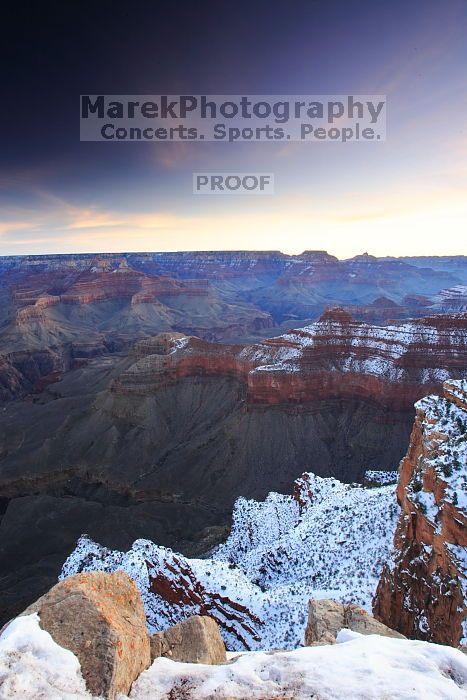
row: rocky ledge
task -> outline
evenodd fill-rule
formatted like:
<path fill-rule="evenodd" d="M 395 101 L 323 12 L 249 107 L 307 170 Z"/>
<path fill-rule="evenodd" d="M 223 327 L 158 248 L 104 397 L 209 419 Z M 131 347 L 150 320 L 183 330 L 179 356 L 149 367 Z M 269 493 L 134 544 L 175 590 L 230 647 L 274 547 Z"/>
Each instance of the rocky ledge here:
<path fill-rule="evenodd" d="M 351 610 L 330 600 L 310 601 L 308 634 L 310 647 L 289 652 L 260 652 L 228 658 L 216 624 L 210 617 L 194 616 L 183 623 L 150 636 L 146 629 L 141 600 L 134 582 L 123 572 L 108 574 L 93 572 L 72 577 L 58 584 L 6 628 L 0 636 L 1 698 L 63 700 L 70 697 L 76 700 L 122 700 L 205 699 L 228 700 L 245 697 L 254 700 L 307 700 L 315 696 L 325 700 L 368 700 L 379 696 L 394 700 L 404 697 L 426 697 L 427 682 L 433 697 L 457 700 L 464 697 L 467 684 L 467 659 L 459 650 L 403 639 L 356 606 Z"/>

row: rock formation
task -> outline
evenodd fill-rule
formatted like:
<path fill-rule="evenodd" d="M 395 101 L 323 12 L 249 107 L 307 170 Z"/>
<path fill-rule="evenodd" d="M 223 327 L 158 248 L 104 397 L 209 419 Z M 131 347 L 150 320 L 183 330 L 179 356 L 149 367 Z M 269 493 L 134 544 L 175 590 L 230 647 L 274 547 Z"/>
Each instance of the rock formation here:
<path fill-rule="evenodd" d="M 295 478 L 304 470 L 346 481 L 361 481 L 367 469 L 393 469 L 406 451 L 413 419 L 413 402 L 430 392 L 440 392 L 443 379 L 466 377 L 466 315 L 438 317 L 388 326 L 372 326 L 351 320 L 345 312 L 333 310 L 311 326 L 251 345 L 214 343 L 177 333 L 144 339 L 129 353 L 122 350 L 92 357 L 94 345 L 85 346 L 82 339 L 75 337 L 64 358 L 76 368 L 60 374 L 61 383 L 3 411 L 0 439 L 0 472 L 3 516 L 0 534 L 0 566 L 12 575 L 0 581 L 9 593 L 3 599 L 8 616 L 29 602 L 26 596 L 37 597 L 58 574 L 62 563 L 83 531 L 106 546 L 125 551 L 138 538 L 150 539 L 191 556 L 205 537 L 226 531 L 236 497 L 264 499 L 269 490 L 291 492 Z M 29 369 L 25 356 L 15 355 L 18 369 L 6 365 L 11 394 Z M 41 562 L 40 575 L 31 575 L 31 556 Z M 78 342 L 84 367 L 76 366 L 75 347 Z M 41 384 L 33 373 L 27 387 Z M 56 515 L 53 522 L 44 515 L 52 509 Z M 20 583 L 29 580 L 29 593 Z"/>
<path fill-rule="evenodd" d="M 198 700 L 202 698 L 213 700 L 309 700 L 314 697 L 323 700 L 366 700 L 370 698 L 384 698 L 390 700 L 433 697 L 454 700 L 464 700 L 467 683 L 467 657 L 457 649 L 418 641 L 390 638 L 380 635 L 364 635 L 343 628 L 338 635 L 338 644 L 319 644 L 286 652 L 278 650 L 267 653 L 263 651 L 235 655 L 228 663 L 195 665 L 157 657 L 149 669 L 143 671 L 133 684 L 129 696 L 119 694 L 119 700 Z M 37 615 L 18 617 L 0 637 L 0 673 L 2 698 L 20 698 L 24 700 L 91 700 L 91 695 L 86 691 L 77 657 L 56 643 L 38 624 Z"/>
<path fill-rule="evenodd" d="M 191 663 L 218 664 L 226 662 L 225 646 L 216 623 L 211 617 L 195 615 L 185 621 L 151 636 L 151 660 L 161 656 L 167 657 L 175 661 Z"/>
<path fill-rule="evenodd" d="M 374 613 L 378 619 L 409 637 L 457 646 L 467 633 L 466 551 L 467 543 L 467 381 L 449 381 L 444 384 L 444 397 L 430 396 L 416 403 L 416 418 L 407 455 L 401 463 L 397 494 L 402 510 L 395 537 L 392 558 L 384 568 L 374 601 Z"/>
<path fill-rule="evenodd" d="M 303 643 L 308 601 L 316 591 L 326 590 L 328 595 L 342 602 L 370 606 L 383 564 L 388 557 L 399 510 L 395 502 L 395 485 L 367 489 L 356 485 L 343 484 L 331 478 L 321 479 L 312 474 L 304 474 L 295 483 L 292 495 L 272 493 L 262 502 L 239 498 L 235 505 L 230 536 L 212 552 L 209 558 L 189 558 L 146 540 L 137 540 L 128 552 L 110 550 L 85 537 L 81 538 L 63 567 L 63 576 L 96 569 L 105 571 L 124 570 L 135 579 L 143 597 L 150 631 L 163 630 L 194 615 L 208 615 L 216 621 L 228 650 L 294 648 Z"/>
<path fill-rule="evenodd" d="M 47 631 L 59 645 L 71 651 L 78 657 L 87 687 L 93 695 L 103 696 L 109 700 L 116 700 L 118 693 L 129 694 L 132 683 L 150 664 L 150 644 L 142 601 L 137 588 L 128 575 L 122 572 L 113 573 L 94 572 L 76 575 L 60 582 L 22 613 L 28 615 L 34 612 L 39 614 L 41 628 Z"/>
<path fill-rule="evenodd" d="M 260 640 L 259 631 L 263 625 L 258 616 L 242 603 L 230 598 L 214 582 L 210 585 L 209 576 L 201 577 L 185 557 L 163 547 L 159 547 L 150 542 L 143 540 L 135 541 L 129 559 L 124 553 L 108 551 L 82 536 L 75 550 L 64 565 L 62 575 L 63 579 L 77 571 L 89 571 L 101 569 L 108 571 L 126 569 L 137 581 L 145 606 L 149 628 L 153 633 L 180 623 L 194 616 L 209 617 L 217 624 L 227 640 L 241 648 L 249 649 L 254 642 Z"/>
<path fill-rule="evenodd" d="M 438 294 L 433 297 L 432 309 L 438 313 L 457 313 L 467 311 L 467 285 L 457 285 L 451 288 L 441 290 Z"/>
<path fill-rule="evenodd" d="M 439 261 L 430 258 L 424 265 L 404 259 L 379 259 L 367 254 L 357 256 L 349 260 L 340 260 L 324 251 L 305 251 L 299 255 L 289 256 L 276 251 L 250 251 L 206 252 L 112 254 L 90 255 L 12 256 L 0 258 L 0 280 L 11 286 L 17 303 L 31 304 L 46 293 L 72 303 L 87 303 L 134 296 L 135 303 L 149 303 L 162 294 L 192 296 L 207 294 L 218 288 L 230 304 L 240 296 L 255 307 L 272 314 L 276 322 L 296 318 L 315 320 L 329 304 L 349 304 L 366 307 L 379 297 L 386 297 L 389 303 L 399 304 L 407 294 L 432 296 L 442 289 L 467 283 L 466 266 L 461 256 Z M 384 314 L 376 309 L 376 316 L 364 320 L 383 320 Z M 384 318 L 399 318 L 398 314 Z"/>
<path fill-rule="evenodd" d="M 308 622 L 305 632 L 305 646 L 317 644 L 335 644 L 338 633 L 343 629 L 348 629 L 363 635 L 375 634 L 389 637 L 404 638 L 404 636 L 373 618 L 367 611 L 354 604 L 343 604 L 329 599 L 311 599 L 309 603 Z"/>
<path fill-rule="evenodd" d="M 393 469 L 405 452 L 412 425 L 412 403 L 429 392 L 439 392 L 443 379 L 465 377 L 465 315 L 438 315 L 422 321 L 386 324 L 392 306 L 431 309 L 438 291 L 466 284 L 464 259 L 431 261 L 381 260 L 365 254 L 344 262 L 321 250 L 290 256 L 277 252 L 223 252 L 30 256 L 0 258 L 0 486 L 0 567 L 5 574 L 0 581 L 0 616 L 9 617 L 47 589 L 57 576 L 65 558 L 83 532 L 110 548 L 127 549 L 142 536 L 192 556 L 223 539 L 236 497 L 263 499 L 270 490 L 288 493 L 303 470 L 348 481 L 361 481 L 367 469 Z M 348 309 L 364 306 L 383 311 L 381 325 L 367 325 L 349 317 Z M 301 325 L 297 331 L 281 332 Z"/>
<path fill-rule="evenodd" d="M 428 318 L 385 327 L 371 326 L 353 320 L 346 311 L 338 308 L 326 311 L 319 321 L 307 327 L 249 346 L 208 343 L 197 338 L 176 336 L 170 342 L 165 334 L 138 345 L 135 352 L 139 360 L 115 380 L 112 390 L 117 393 L 146 395 L 189 376 L 235 377 L 245 384 L 247 404 L 294 404 L 305 406 L 308 402 L 336 398 L 367 399 L 395 410 L 405 410 L 426 393 L 439 389 L 442 379 L 452 375 L 467 375 L 467 314 Z"/>

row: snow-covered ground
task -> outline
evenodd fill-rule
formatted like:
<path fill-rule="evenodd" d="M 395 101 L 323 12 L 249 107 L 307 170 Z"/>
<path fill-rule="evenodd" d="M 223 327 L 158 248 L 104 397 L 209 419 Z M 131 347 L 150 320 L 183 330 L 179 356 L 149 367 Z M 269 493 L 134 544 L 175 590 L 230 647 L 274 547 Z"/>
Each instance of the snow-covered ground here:
<path fill-rule="evenodd" d="M 375 635 L 363 636 L 343 629 L 338 636 L 338 644 L 277 653 L 254 652 L 238 656 L 229 664 L 213 666 L 179 663 L 163 658 L 158 659 L 134 682 L 129 698 L 133 700 L 166 700 L 178 698 L 185 700 L 260 700 L 276 698 L 282 700 L 383 700 L 464 700 L 467 696 L 467 657 L 456 649 L 422 642 L 388 638 Z M 48 633 L 40 628 L 37 615 L 30 615 L 15 620 L 0 637 L 0 700 L 92 700 L 92 696 L 86 691 L 77 658 L 54 642 Z"/>
<path fill-rule="evenodd" d="M 396 483 L 398 479 L 398 471 L 389 471 L 371 470 L 367 470 L 364 475 L 364 483 L 373 484 L 382 486 L 388 484 Z"/>
<path fill-rule="evenodd" d="M 272 493 L 262 502 L 240 498 L 234 507 L 232 532 L 226 542 L 215 550 L 208 559 L 189 559 L 145 540 L 137 540 L 128 552 L 111 551 L 83 537 L 64 565 L 62 577 L 83 571 L 123 569 L 135 580 L 142 594 L 151 631 L 162 629 L 209 608 L 225 626 L 222 632 L 229 650 L 258 649 L 294 649 L 302 644 L 307 618 L 308 599 L 322 597 L 360 604 L 369 610 L 383 564 L 388 557 L 399 512 L 393 485 L 368 489 L 357 485 L 346 485 L 332 478 L 324 479 L 309 473 L 297 480 L 294 496 Z M 150 591 L 151 581 L 164 576 L 174 593 L 170 602 Z M 237 606 L 250 612 L 253 618 L 244 615 Z M 179 594 L 189 590 L 190 604 L 186 595 Z M 178 595 L 181 604 L 173 604 Z"/>
<path fill-rule="evenodd" d="M 386 638 L 375 635 L 365 636 L 343 629 L 338 637 L 338 644 L 272 654 L 255 652 L 238 657 L 232 664 L 213 667 L 178 663 L 162 658 L 157 660 L 147 672 L 143 673 L 133 687 L 130 697 L 136 700 L 152 700 L 174 696 L 190 700 L 254 699 L 307 700 L 314 698 L 321 700 L 415 700 L 455 700 L 467 697 L 467 659 L 460 651 L 427 643 Z"/>
<path fill-rule="evenodd" d="M 0 638 L 0 700 L 72 700 L 92 697 L 86 690 L 78 659 L 72 652 L 57 645 L 49 634 L 40 628 L 38 614 L 17 618 L 5 629 Z"/>

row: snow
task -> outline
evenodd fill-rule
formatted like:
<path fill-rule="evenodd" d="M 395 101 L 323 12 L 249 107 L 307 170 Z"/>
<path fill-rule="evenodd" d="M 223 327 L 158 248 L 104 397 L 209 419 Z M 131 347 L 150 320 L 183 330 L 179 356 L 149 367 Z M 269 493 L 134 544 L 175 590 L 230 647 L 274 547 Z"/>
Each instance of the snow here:
<path fill-rule="evenodd" d="M 430 309 L 438 313 L 440 311 L 445 313 L 451 311 L 463 312 L 467 310 L 467 286 L 460 284 L 450 288 L 441 290 L 437 295 L 433 297 L 433 304 Z"/>
<path fill-rule="evenodd" d="M 381 485 L 396 483 L 399 475 L 397 471 L 368 470 L 366 470 L 364 476 L 364 482 L 369 483 Z"/>
<path fill-rule="evenodd" d="M 172 697 L 187 700 L 245 700 L 276 699 L 287 700 L 350 700 L 464 700 L 467 696 L 467 657 L 459 650 L 425 642 L 395 639 L 375 635 L 363 636 L 349 630 L 341 630 L 335 645 L 310 647 L 288 652 L 269 653 L 261 651 L 238 655 L 225 664 L 215 666 L 174 662 L 160 657 L 134 682 L 129 696 L 130 700 L 167 700 Z M 71 652 L 58 646 L 39 625 L 38 616 L 34 614 L 16 619 L 0 637 L 0 700 L 99 700 L 86 691 L 78 660 Z M 128 700 L 127 696 L 119 695 L 118 700 Z"/>
<path fill-rule="evenodd" d="M 49 634 L 40 628 L 38 614 L 16 618 L 0 635 L 0 700 L 10 700 L 14 698 L 21 700 L 79 700 L 92 697 L 86 690 L 78 659 L 72 652 L 57 645 Z"/>
<path fill-rule="evenodd" d="M 467 547 L 461 546 L 462 540 L 460 534 L 467 511 L 467 413 L 462 407 L 466 405 L 467 393 L 467 382 L 463 380 L 451 380 L 444 384 L 445 398 L 433 395 L 426 397 L 416 403 L 417 419 L 421 433 L 422 449 L 405 490 L 409 502 L 421 511 L 431 525 L 434 535 L 442 535 L 445 561 L 449 564 L 452 580 L 450 585 L 458 587 L 465 605 L 467 598 Z M 435 558 L 433 554 L 434 547 L 424 543 L 416 559 L 412 560 L 414 571 L 424 571 L 432 589 L 432 596 L 445 595 L 444 582 L 434 564 Z M 406 591 L 403 606 L 410 611 L 420 630 L 429 634 L 428 614 L 422 600 L 411 600 L 410 592 Z M 399 565 L 411 550 L 410 538 L 400 547 L 394 548 L 388 561 L 390 570 Z M 467 643 L 467 618 L 464 617 L 461 644 Z M 454 577 L 453 571 L 459 572 Z M 423 579 L 422 573 L 417 573 Z"/>
<path fill-rule="evenodd" d="M 423 491 L 412 493 L 411 498 L 421 503 L 423 508 L 427 509 L 427 516 L 433 522 L 437 522 L 445 501 L 453 502 L 459 511 L 467 513 L 467 417 L 466 412 L 447 399 L 432 395 L 417 402 L 416 407 L 422 417 L 422 427 L 428 450 L 419 466 L 419 471 L 430 468 L 434 470 L 439 478 L 447 484 L 441 502 L 437 504 L 431 496 Z M 466 380 L 446 382 L 446 386 L 450 394 L 465 400 L 467 385 Z"/>
<path fill-rule="evenodd" d="M 155 661 L 151 668 L 141 675 L 133 687 L 130 697 L 136 700 L 152 700 L 170 697 L 170 692 L 187 700 L 221 698 L 256 699 L 309 700 L 314 697 L 323 700 L 354 700 L 399 699 L 450 700 L 465 699 L 467 690 L 467 660 L 460 651 L 427 643 L 392 639 L 376 636 L 363 636 L 343 629 L 336 645 L 307 648 L 291 652 L 270 654 L 257 652 L 237 657 L 231 664 L 213 667 L 178 663 L 162 658 Z"/>
<path fill-rule="evenodd" d="M 325 479 L 306 473 L 295 485 L 300 498 L 272 493 L 262 502 L 241 498 L 235 503 L 231 534 L 225 543 L 217 548 L 208 559 L 189 559 L 146 540 L 137 540 L 128 552 L 111 551 L 84 536 L 63 566 L 62 577 L 82 571 L 123 569 L 134 579 L 141 592 L 151 630 L 163 629 L 200 611 L 199 604 L 184 604 L 177 607 L 150 591 L 150 579 L 160 575 L 169 578 L 171 587 L 178 590 L 184 585 L 197 592 L 206 606 L 215 605 L 220 596 L 248 609 L 260 622 L 248 623 L 250 630 L 240 623 L 230 621 L 226 604 L 222 606 L 221 619 L 238 630 L 248 647 L 229 629 L 221 631 L 230 650 L 257 649 L 293 649 L 301 645 L 306 624 L 308 601 L 311 597 L 331 598 L 345 602 L 354 602 L 371 611 L 371 602 L 383 565 L 388 559 L 399 510 L 393 485 L 368 489 L 357 485 L 348 485 L 331 478 Z"/>

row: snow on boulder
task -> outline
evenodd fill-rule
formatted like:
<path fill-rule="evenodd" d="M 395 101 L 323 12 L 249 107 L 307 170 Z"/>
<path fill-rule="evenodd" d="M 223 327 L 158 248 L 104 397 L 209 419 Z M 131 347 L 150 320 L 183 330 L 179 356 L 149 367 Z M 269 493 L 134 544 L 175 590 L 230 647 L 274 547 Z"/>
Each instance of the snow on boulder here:
<path fill-rule="evenodd" d="M 272 493 L 262 502 L 239 498 L 234 506 L 232 529 L 229 538 L 205 559 L 190 559 L 146 540 L 137 540 L 127 553 L 108 549 L 83 536 L 64 564 L 62 578 L 84 571 L 101 570 L 108 571 L 125 570 L 138 585 L 144 602 L 150 632 L 157 632 L 197 614 L 212 616 L 219 625 L 227 649 L 234 651 L 277 649 L 292 649 L 303 644 L 309 598 L 330 598 L 369 609 L 384 563 L 388 558 L 399 511 L 393 485 L 369 489 L 306 473 L 296 481 L 292 496 Z"/>
<path fill-rule="evenodd" d="M 72 652 L 57 645 L 49 633 L 41 629 L 37 612 L 17 619 L 10 623 L 0 636 L 0 699 L 36 700 L 40 698 L 46 700 L 90 700 L 92 696 L 86 689 L 85 682 L 82 676 L 78 659 Z"/>
<path fill-rule="evenodd" d="M 338 634 L 343 627 L 365 635 L 374 634 L 399 638 L 405 637 L 378 621 L 367 612 L 355 604 L 344 604 L 331 600 L 325 599 L 317 600 L 311 599 L 309 602 L 308 623 L 305 633 L 305 644 L 310 645 L 318 643 L 325 644 L 334 644 Z"/>

